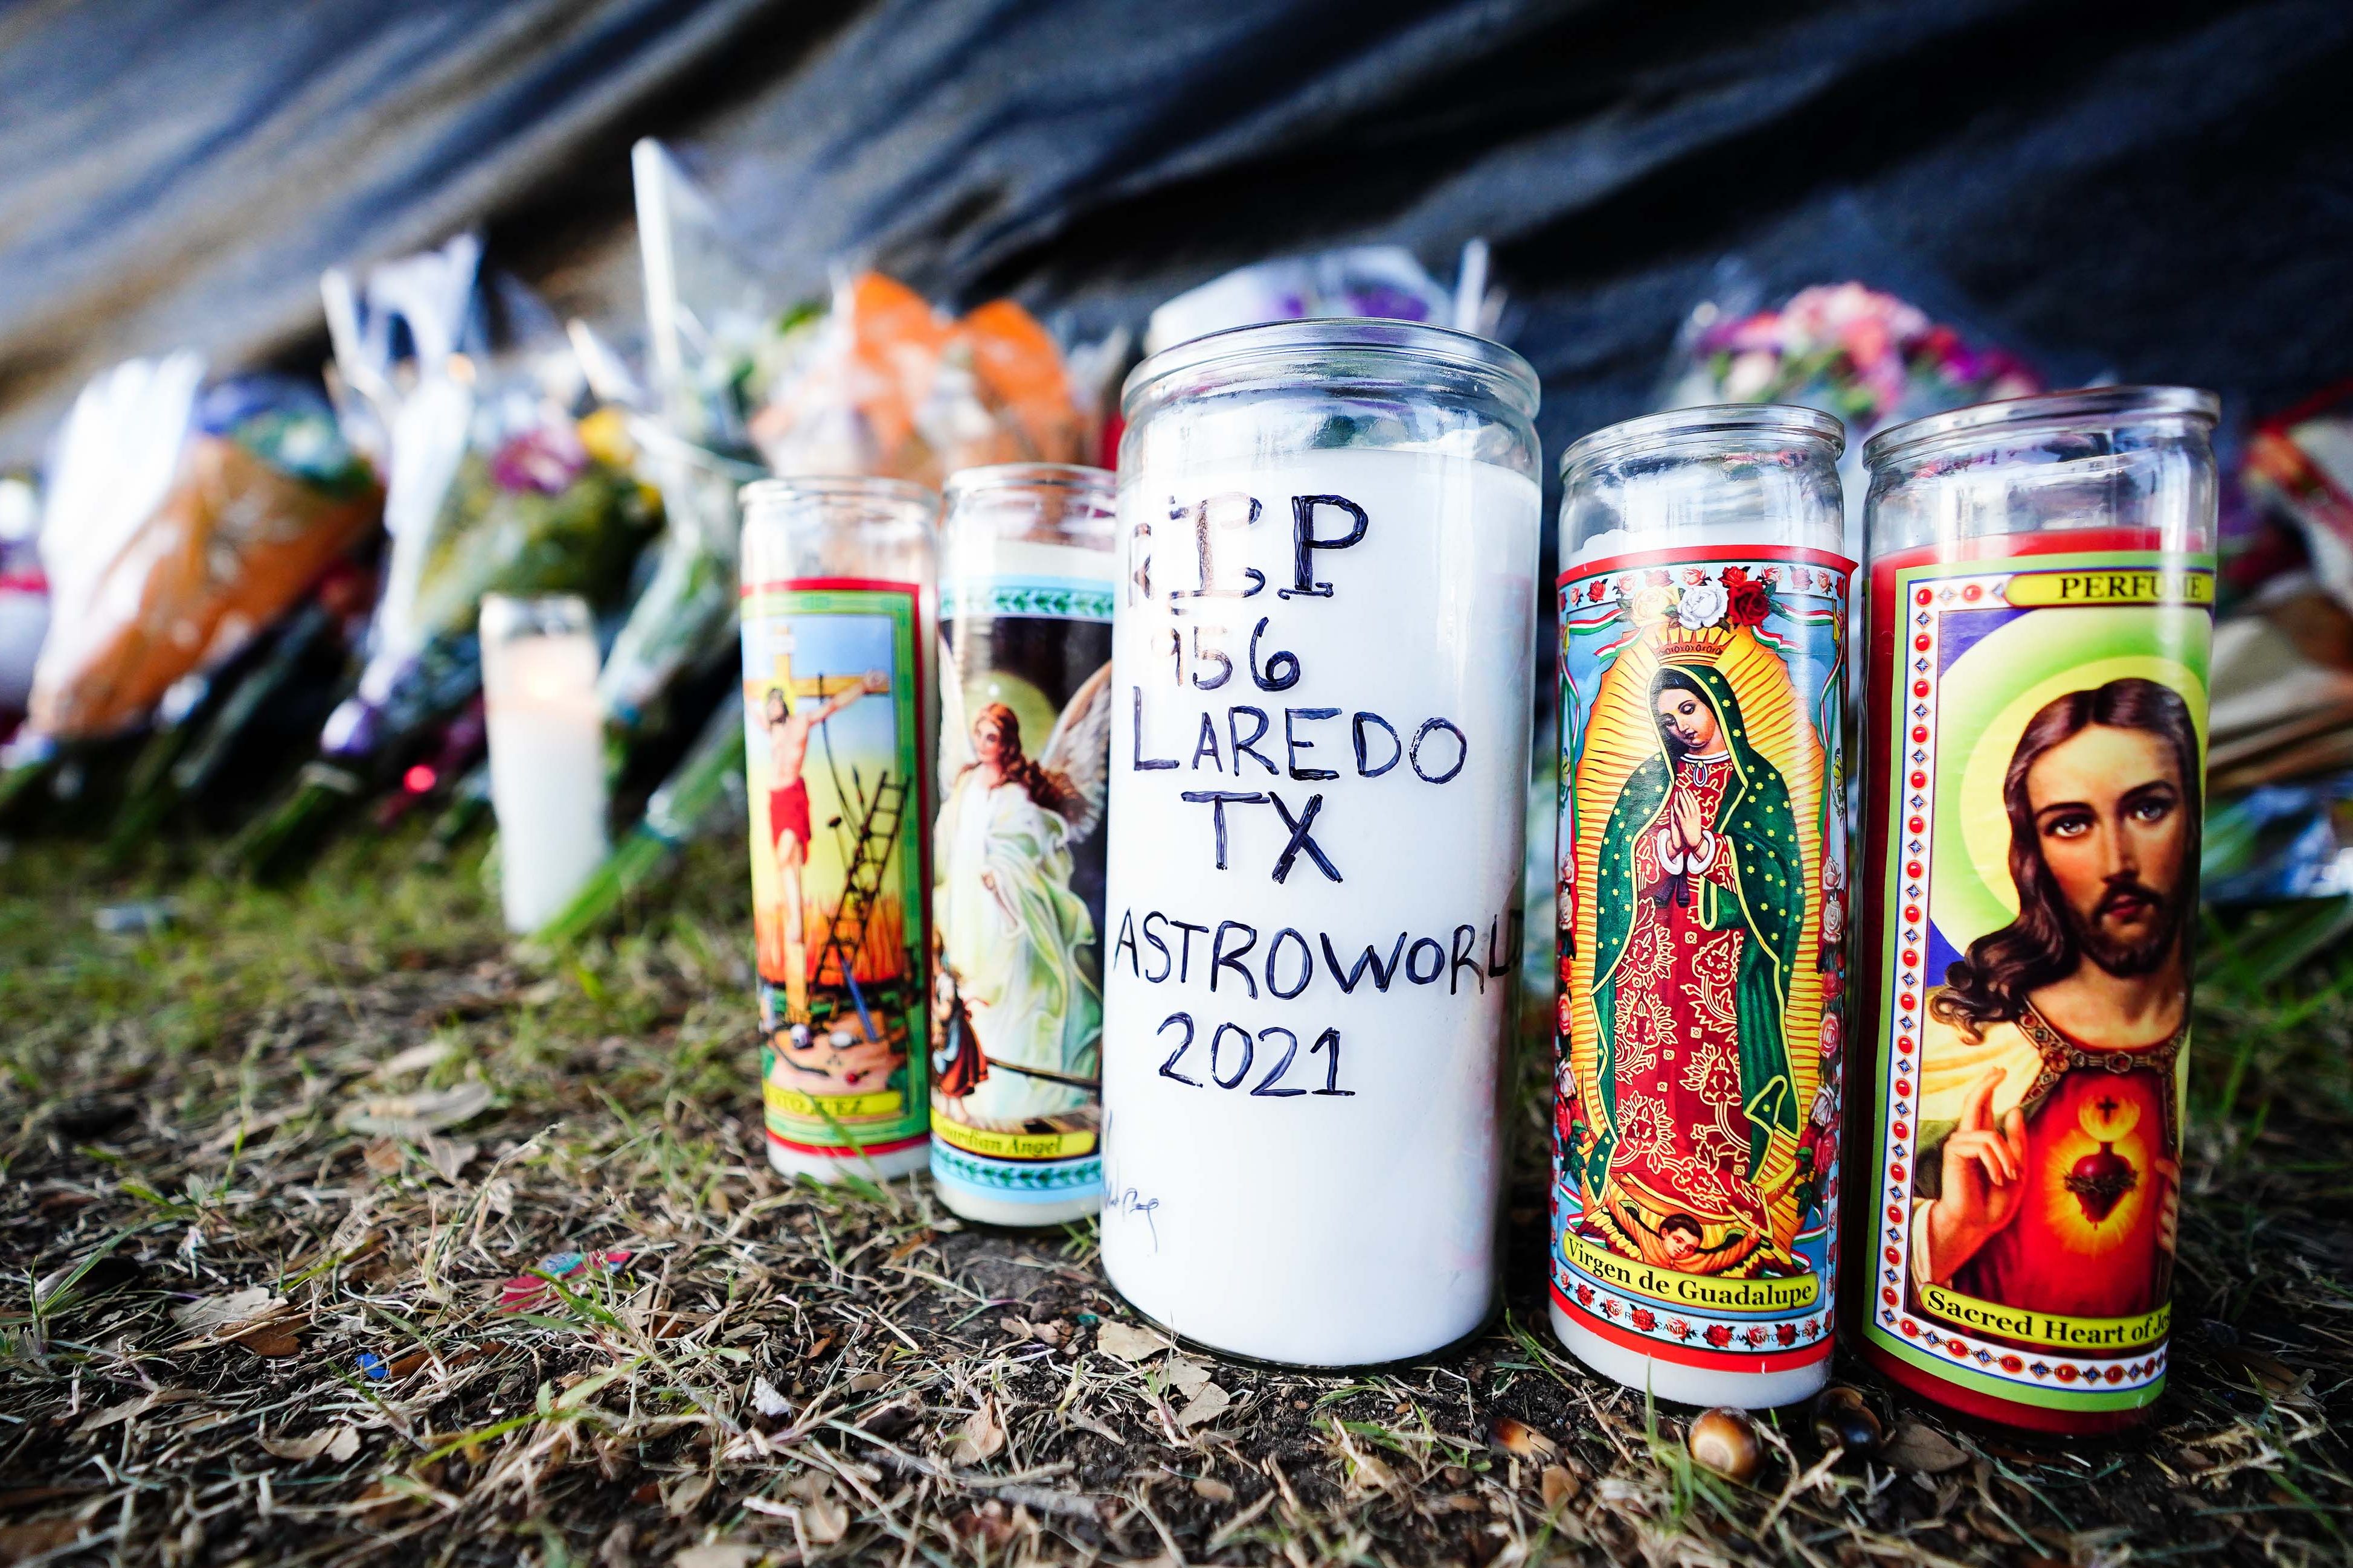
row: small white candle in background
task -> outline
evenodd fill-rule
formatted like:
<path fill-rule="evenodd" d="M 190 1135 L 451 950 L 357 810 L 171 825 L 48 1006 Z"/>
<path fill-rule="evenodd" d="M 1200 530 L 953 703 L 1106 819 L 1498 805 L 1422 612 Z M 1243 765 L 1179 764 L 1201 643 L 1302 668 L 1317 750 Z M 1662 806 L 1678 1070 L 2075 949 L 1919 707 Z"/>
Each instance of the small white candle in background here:
<path fill-rule="evenodd" d="M 528 934 L 555 916 L 607 855 L 607 805 L 601 710 L 596 693 L 597 658 L 586 604 L 575 595 L 522 598 L 492 595 L 483 601 L 480 623 L 492 803 L 498 824 L 502 909 L 510 931 Z"/>

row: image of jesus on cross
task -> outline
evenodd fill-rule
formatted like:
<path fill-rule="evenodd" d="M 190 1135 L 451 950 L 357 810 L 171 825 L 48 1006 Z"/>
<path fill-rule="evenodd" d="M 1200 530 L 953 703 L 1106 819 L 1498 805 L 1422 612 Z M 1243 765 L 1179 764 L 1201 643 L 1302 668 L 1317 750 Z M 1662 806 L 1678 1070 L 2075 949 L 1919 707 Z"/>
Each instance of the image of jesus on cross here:
<path fill-rule="evenodd" d="M 782 945 L 786 959 L 784 978 L 791 1016 L 797 1022 L 807 1017 L 808 983 L 804 910 L 804 878 L 814 828 L 805 771 L 811 737 L 818 727 L 864 696 L 890 690 L 889 676 L 878 670 L 855 677 L 821 676 L 797 681 L 791 674 L 789 651 L 778 655 L 771 679 L 759 683 L 765 689 L 762 711 L 768 742 L 767 824 L 776 877 L 776 897 L 782 918 Z M 810 706 L 798 706 L 800 699 L 814 699 Z"/>

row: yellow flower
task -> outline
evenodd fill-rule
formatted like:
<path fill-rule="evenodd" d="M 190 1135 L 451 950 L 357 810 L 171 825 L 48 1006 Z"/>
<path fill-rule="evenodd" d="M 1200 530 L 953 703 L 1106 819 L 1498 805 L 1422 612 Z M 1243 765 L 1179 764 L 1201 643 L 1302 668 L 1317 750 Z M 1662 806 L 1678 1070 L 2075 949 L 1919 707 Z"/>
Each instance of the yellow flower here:
<path fill-rule="evenodd" d="M 1637 626 L 1650 626 L 1665 619 L 1674 612 L 1680 597 L 1675 590 L 1670 587 L 1650 586 L 1638 591 L 1631 601 L 1631 614 Z"/>

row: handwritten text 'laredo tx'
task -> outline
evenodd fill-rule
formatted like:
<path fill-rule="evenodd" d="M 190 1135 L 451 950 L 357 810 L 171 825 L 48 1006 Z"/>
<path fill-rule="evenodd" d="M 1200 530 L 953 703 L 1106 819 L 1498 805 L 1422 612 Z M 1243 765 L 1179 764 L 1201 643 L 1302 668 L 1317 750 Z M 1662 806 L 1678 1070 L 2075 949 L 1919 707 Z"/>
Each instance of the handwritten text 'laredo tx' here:
<path fill-rule="evenodd" d="M 1114 765 L 1152 784 L 1173 783 L 1202 829 L 1155 852 L 1201 855 L 1244 887 L 1308 879 L 1346 885 L 1354 857 L 1434 811 L 1482 742 L 1449 714 L 1398 714 L 1334 699 L 1337 688 L 1377 681 L 1377 670 L 1305 668 L 1283 632 L 1291 618 L 1345 614 L 1335 583 L 1318 577 L 1334 553 L 1364 548 L 1375 527 L 1364 506 L 1337 493 L 1290 496 L 1287 519 L 1270 518 L 1261 499 L 1231 491 L 1168 509 L 1156 583 L 1153 521 L 1130 526 L 1123 607 L 1162 612 L 1142 670 L 1123 670 L 1130 690 L 1131 743 Z M 1442 986 L 1448 994 L 1481 996 L 1516 965 L 1522 917 L 1516 906 L 1424 932 L 1275 930 L 1213 910 L 1122 910 L 1110 963 L 1150 984 L 1205 984 L 1223 1001 L 1294 1000 L 1322 984 L 1345 994 Z M 1321 1088 L 1287 1081 L 1300 1045 L 1293 1029 L 1203 1019 L 1180 1010 L 1164 1020 L 1158 1032 L 1174 1047 L 1159 1075 L 1196 1088 L 1241 1089 L 1261 1064 L 1251 1096 L 1350 1096 L 1341 1085 L 1339 1029 L 1325 1028 L 1308 1044 L 1309 1057 L 1324 1057 Z M 1241 532 L 1288 524 L 1289 581 L 1232 560 Z M 1245 865 L 1235 858 L 1230 827 L 1240 812 L 1271 814 L 1282 844 L 1270 861 Z"/>

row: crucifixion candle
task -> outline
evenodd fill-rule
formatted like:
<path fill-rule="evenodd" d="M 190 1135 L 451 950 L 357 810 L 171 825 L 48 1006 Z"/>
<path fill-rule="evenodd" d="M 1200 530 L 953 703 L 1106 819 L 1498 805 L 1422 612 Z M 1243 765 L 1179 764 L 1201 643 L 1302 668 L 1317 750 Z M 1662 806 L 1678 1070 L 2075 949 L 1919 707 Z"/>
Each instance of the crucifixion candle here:
<path fill-rule="evenodd" d="M 1842 763 L 1846 605 L 1852 562 L 1841 554 L 1842 426 L 1831 416 L 1793 406 L 1748 405 L 1682 409 L 1620 424 L 1581 440 L 1567 453 L 1558 600 L 1560 710 L 1556 1059 L 1550 1309 L 1556 1333 L 1587 1364 L 1620 1381 L 1682 1403 L 1761 1407 L 1804 1398 L 1824 1384 L 1831 1352 L 1845 900 Z"/>
<path fill-rule="evenodd" d="M 1113 680 L 1111 660 L 1115 491 L 1109 471 L 1065 464 L 1017 463 L 963 469 L 948 481 L 942 580 L 942 725 L 934 860 L 933 1179 L 943 1202 L 961 1215 L 988 1223 L 1031 1226 L 1064 1222 L 1094 1213 L 1101 1200 L 1101 993 L 1106 793 Z"/>
<path fill-rule="evenodd" d="M 741 591 L 747 773 L 766 1142 L 772 1164 L 786 1174 L 891 1176 L 920 1169 L 927 1163 L 928 909 L 932 746 L 936 721 L 934 492 L 902 481 L 867 478 L 801 478 L 759 481 L 744 487 Z"/>
<path fill-rule="evenodd" d="M 1876 896 L 1859 955 L 1857 1139 L 1852 1150 L 1847 1291 L 1864 1358 L 1905 1386 L 1970 1415 L 2042 1431 L 2096 1434 L 2137 1422 L 2164 1387 L 2177 1234 L 2213 600 L 2216 478 L 2208 437 L 2219 408 L 2212 395 L 2183 388 L 2106 387 L 1981 405 L 1896 426 L 1870 442 L 1866 884 Z"/>
<path fill-rule="evenodd" d="M 1164 351 L 1129 377 L 1120 471 L 1105 969 L 1103 1258 L 1112 1281 L 1140 1311 L 1213 1349 L 1303 1365 L 1373 1363 L 1429 1352 L 1476 1329 L 1493 1300 L 1499 1070 L 1517 954 L 1539 503 L 1534 372 L 1510 351 L 1474 337 L 1394 321 L 1323 321 L 1241 329 Z"/>
<path fill-rule="evenodd" d="M 492 804 L 499 829 L 498 855 L 502 910 L 509 931 L 522 934 L 536 931 L 561 910 L 602 861 L 607 851 L 607 799 L 602 712 L 596 695 L 597 656 L 588 607 L 578 596 L 517 597 L 491 594 L 483 601 L 479 616 Z"/>

